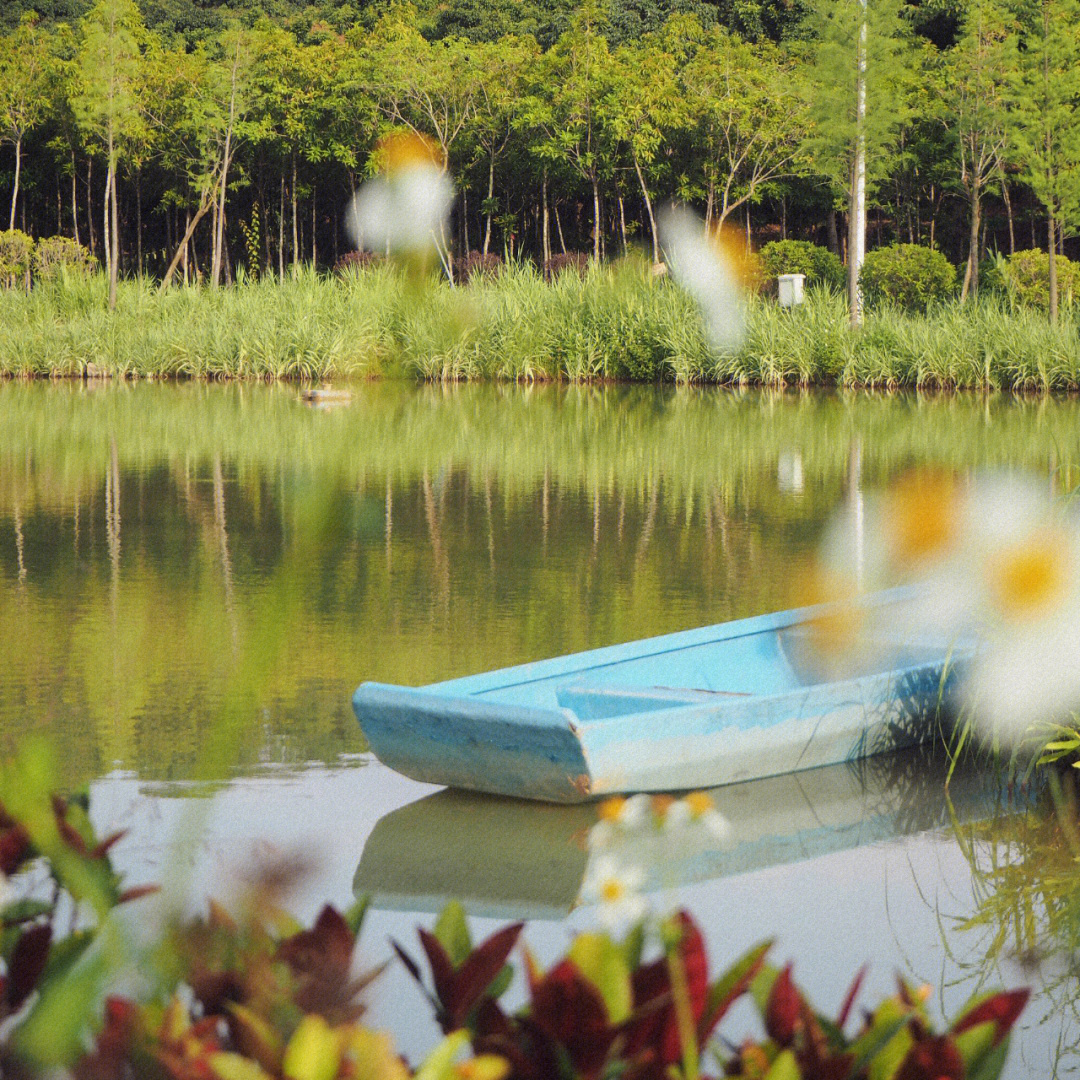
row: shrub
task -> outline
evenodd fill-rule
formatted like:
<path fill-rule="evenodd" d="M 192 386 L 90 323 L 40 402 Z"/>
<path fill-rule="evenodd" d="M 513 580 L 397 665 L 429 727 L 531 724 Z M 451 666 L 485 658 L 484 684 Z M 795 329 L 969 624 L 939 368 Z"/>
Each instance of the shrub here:
<path fill-rule="evenodd" d="M 11 288 L 22 280 L 28 280 L 34 245 L 32 237 L 18 230 L 8 230 L 0 232 L 0 282 Z"/>
<path fill-rule="evenodd" d="M 843 265 L 837 255 L 825 248 L 807 241 L 791 240 L 782 240 L 766 243 L 759 252 L 764 277 L 775 287 L 775 280 L 780 274 L 799 273 L 806 275 L 806 285 L 811 286 L 823 285 L 839 289 L 843 288 L 845 276 Z"/>
<path fill-rule="evenodd" d="M 930 303 L 945 300 L 956 290 L 956 269 L 940 251 L 914 244 L 894 244 L 874 251 L 867 255 L 860 274 L 859 282 L 865 299 L 871 304 L 890 302 L 906 310 L 925 309 Z"/>
<path fill-rule="evenodd" d="M 475 275 L 497 276 L 504 266 L 504 259 L 496 253 L 490 252 L 486 254 L 473 250 L 462 256 L 454 259 L 454 273 L 457 280 L 463 283 L 468 281 Z"/>
<path fill-rule="evenodd" d="M 1049 258 L 1047 252 L 1037 249 L 1016 252 L 1007 258 L 1000 258 L 995 262 L 994 277 L 1011 301 L 1022 306 L 1046 310 L 1049 305 Z M 1080 265 L 1059 254 L 1056 261 L 1059 293 L 1059 303 L 1063 306 L 1071 306 L 1075 298 L 1080 295 Z"/>
<path fill-rule="evenodd" d="M 333 269 L 335 273 L 340 274 L 372 268 L 386 261 L 385 256 L 368 251 L 357 251 L 348 252 L 341 256 L 335 264 Z"/>
<path fill-rule="evenodd" d="M 45 281 L 53 280 L 65 273 L 76 274 L 83 277 L 89 276 L 95 268 L 96 261 L 87 248 L 70 238 L 62 236 L 54 236 L 39 240 L 33 250 L 32 259 L 32 268 L 35 277 Z"/>
<path fill-rule="evenodd" d="M 589 261 L 589 254 L 582 252 L 565 252 L 553 256 L 543 263 L 543 275 L 545 279 L 550 281 L 564 271 L 575 271 L 579 276 L 584 277 Z"/>

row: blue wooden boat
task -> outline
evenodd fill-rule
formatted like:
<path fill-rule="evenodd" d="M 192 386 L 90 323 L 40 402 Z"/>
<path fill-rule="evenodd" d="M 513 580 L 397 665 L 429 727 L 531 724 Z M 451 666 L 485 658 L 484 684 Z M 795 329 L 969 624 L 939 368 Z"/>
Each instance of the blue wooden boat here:
<path fill-rule="evenodd" d="M 791 610 L 579 653 L 415 688 L 366 682 L 357 689 L 352 705 L 372 750 L 383 763 L 416 780 L 470 790 L 563 803 L 619 793 L 707 788 L 826 765 L 909 746 L 930 737 L 936 726 L 929 721 L 940 699 L 948 651 L 941 642 L 902 643 L 880 653 L 890 659 L 867 664 L 839 679 L 826 677 L 815 665 L 808 643 L 815 625 L 830 609 L 817 607 Z M 895 595 L 884 594 L 868 603 L 901 603 Z"/>

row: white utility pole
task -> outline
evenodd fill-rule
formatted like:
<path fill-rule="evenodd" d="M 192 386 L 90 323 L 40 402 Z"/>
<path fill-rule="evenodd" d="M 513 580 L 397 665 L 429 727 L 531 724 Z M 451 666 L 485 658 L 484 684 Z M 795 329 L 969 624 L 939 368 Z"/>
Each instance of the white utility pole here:
<path fill-rule="evenodd" d="M 861 0 L 862 15 L 857 54 L 855 154 L 854 156 L 852 194 L 849 222 L 848 254 L 849 268 L 849 298 L 852 328 L 860 326 L 862 321 L 862 298 L 859 286 L 859 275 L 865 258 L 866 232 L 866 90 L 868 30 L 867 0 Z"/>

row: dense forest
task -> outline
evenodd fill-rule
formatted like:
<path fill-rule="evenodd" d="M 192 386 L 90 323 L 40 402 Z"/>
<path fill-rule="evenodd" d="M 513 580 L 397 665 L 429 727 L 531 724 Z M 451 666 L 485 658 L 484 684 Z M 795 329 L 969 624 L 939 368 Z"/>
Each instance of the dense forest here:
<path fill-rule="evenodd" d="M 1079 0 L 702 0 L 420 0 L 418 4 L 330 0 L 6 0 L 0 15 L 0 175 L 5 223 L 37 236 L 60 234 L 76 239 L 119 273 L 177 274 L 219 283 L 245 272 L 285 274 L 294 263 L 334 264 L 350 246 L 343 223 L 350 195 L 378 166 L 378 139 L 393 129 L 412 129 L 433 140 L 457 184 L 452 247 L 543 259 L 566 250 L 613 256 L 636 244 L 657 255 L 656 209 L 663 201 L 682 200 L 750 239 L 810 238 L 846 257 L 848 217 L 863 161 L 870 246 L 897 240 L 936 247 L 965 269 L 965 293 L 977 288 L 978 265 L 988 252 L 1038 247 L 1065 251 L 1080 209 L 1080 16 Z"/>

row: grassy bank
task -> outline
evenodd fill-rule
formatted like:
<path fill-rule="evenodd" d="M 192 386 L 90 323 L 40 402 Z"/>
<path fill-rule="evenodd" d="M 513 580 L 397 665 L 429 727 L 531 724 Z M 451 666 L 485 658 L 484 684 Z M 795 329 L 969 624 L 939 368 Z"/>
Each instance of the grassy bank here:
<path fill-rule="evenodd" d="M 1039 312 L 1009 312 L 997 302 L 935 308 L 924 317 L 889 311 L 871 312 L 862 331 L 850 332 L 843 298 L 815 292 L 801 309 L 786 312 L 767 299 L 751 300 L 746 342 L 736 355 L 712 355 L 692 301 L 671 282 L 651 280 L 641 266 L 626 265 L 591 271 L 584 280 L 566 273 L 549 286 L 530 268 L 513 268 L 495 280 L 481 280 L 457 289 L 444 282 L 420 288 L 383 268 L 332 280 L 307 273 L 286 282 L 245 283 L 226 290 L 175 289 L 162 296 L 146 281 L 123 284 L 116 313 L 106 312 L 104 282 L 99 279 L 0 293 L 0 373 L 16 376 L 79 376 L 91 366 L 119 376 L 317 379 L 402 374 L 429 379 L 609 379 L 778 385 L 832 383 L 848 386 L 1070 390 L 1080 387 L 1080 333 L 1071 315 L 1052 328 Z"/>

